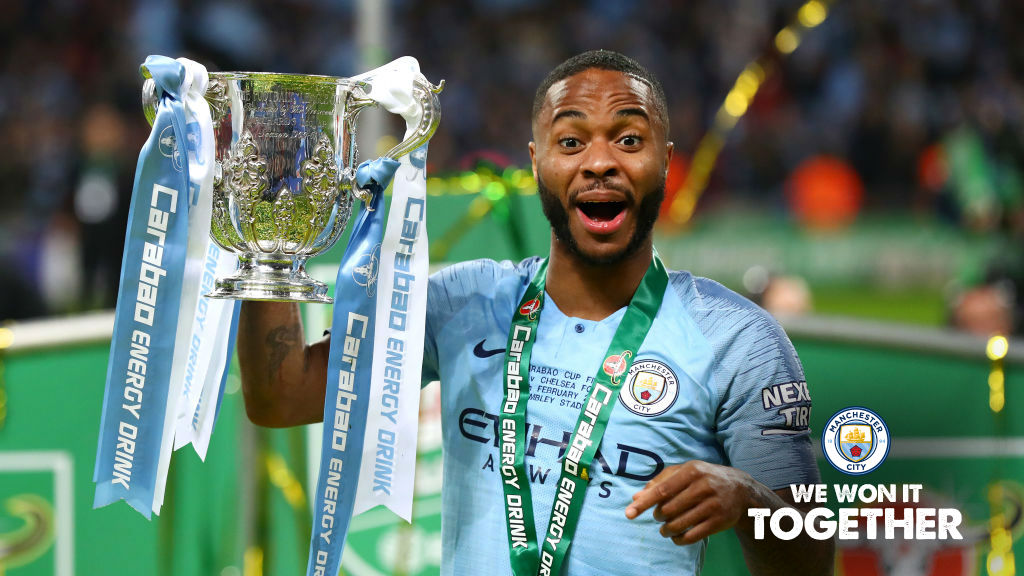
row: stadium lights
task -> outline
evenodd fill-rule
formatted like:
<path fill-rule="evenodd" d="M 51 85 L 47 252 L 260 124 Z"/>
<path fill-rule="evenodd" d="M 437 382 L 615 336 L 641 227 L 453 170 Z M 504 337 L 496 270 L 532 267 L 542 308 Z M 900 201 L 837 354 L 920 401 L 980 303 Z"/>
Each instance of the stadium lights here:
<path fill-rule="evenodd" d="M 1002 360 L 1007 355 L 1009 343 L 1005 336 L 997 335 L 989 338 L 986 348 L 986 353 L 989 359 L 993 361 Z"/>
<path fill-rule="evenodd" d="M 677 224 L 684 224 L 691 218 L 699 198 L 707 184 L 714 165 L 728 135 L 742 116 L 746 114 L 759 89 L 774 66 L 771 54 L 763 54 L 745 67 L 726 96 L 716 115 L 712 125 L 699 142 L 683 184 L 670 201 L 669 219 Z M 827 17 L 830 0 L 809 0 L 800 7 L 793 21 L 774 36 L 774 47 L 781 56 L 788 56 L 800 46 L 802 33 L 821 25 Z"/>
<path fill-rule="evenodd" d="M 777 50 L 782 54 L 787 55 L 791 53 L 799 46 L 800 40 L 799 34 L 790 27 L 788 26 L 778 32 L 775 38 L 775 45 Z"/>
<path fill-rule="evenodd" d="M 827 16 L 827 6 L 822 2 L 818 0 L 811 0 L 805 4 L 799 9 L 797 17 L 800 24 L 806 28 L 812 28 L 817 26 L 823 22 Z"/>

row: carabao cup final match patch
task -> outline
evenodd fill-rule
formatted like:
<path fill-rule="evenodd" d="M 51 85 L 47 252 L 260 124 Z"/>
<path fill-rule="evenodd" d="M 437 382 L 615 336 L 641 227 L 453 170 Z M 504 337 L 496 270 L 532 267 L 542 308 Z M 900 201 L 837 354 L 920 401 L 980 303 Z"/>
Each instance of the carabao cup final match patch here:
<path fill-rule="evenodd" d="M 662 362 L 655 360 L 638 360 L 631 366 L 626 379 L 620 391 L 620 402 L 629 410 L 637 415 L 650 417 L 665 413 L 675 403 L 679 392 L 678 379 L 669 366 Z"/>

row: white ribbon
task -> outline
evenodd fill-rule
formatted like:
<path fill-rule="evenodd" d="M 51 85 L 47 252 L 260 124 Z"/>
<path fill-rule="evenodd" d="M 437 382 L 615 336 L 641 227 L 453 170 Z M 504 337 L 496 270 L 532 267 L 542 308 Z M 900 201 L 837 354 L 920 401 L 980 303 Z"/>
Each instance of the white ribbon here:
<path fill-rule="evenodd" d="M 412 162 L 414 154 L 425 153 L 425 147 L 401 158 L 401 164 L 395 177 L 388 220 L 381 251 L 370 396 L 361 468 L 353 514 L 357 514 L 382 504 L 407 521 L 411 521 L 418 425 L 418 415 L 428 275 L 428 244 L 426 230 L 426 186 L 425 167 L 417 168 Z M 400 115 L 406 120 L 406 139 L 416 130 L 422 113 L 413 95 L 414 80 L 421 76 L 416 58 L 403 57 L 354 79 L 369 81 L 373 86 L 368 96 L 390 112 Z M 414 160 L 425 162 L 425 154 Z"/>
<path fill-rule="evenodd" d="M 403 138 L 408 138 L 419 124 L 422 112 L 416 101 L 413 93 L 414 81 L 421 76 L 418 62 L 414 57 L 404 56 L 369 72 L 350 78 L 354 81 L 365 81 L 371 83 L 371 89 L 368 96 L 389 112 L 400 116 L 406 121 L 406 132 Z"/>
<path fill-rule="evenodd" d="M 199 298 L 190 338 L 186 345 L 188 349 L 182 393 L 178 400 L 177 420 L 174 438 L 174 450 L 192 443 L 201 460 L 205 460 L 220 394 L 220 384 L 229 362 L 228 354 L 235 301 L 231 300 L 207 298 L 203 295 L 213 290 L 215 278 L 228 276 L 237 269 L 237 256 L 209 241 L 199 286 Z"/>

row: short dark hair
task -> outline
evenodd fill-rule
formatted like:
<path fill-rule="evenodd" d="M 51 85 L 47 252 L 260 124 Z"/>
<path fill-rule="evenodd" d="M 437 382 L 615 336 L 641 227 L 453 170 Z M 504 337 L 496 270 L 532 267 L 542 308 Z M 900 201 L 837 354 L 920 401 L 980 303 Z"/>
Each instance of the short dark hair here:
<path fill-rule="evenodd" d="M 654 75 L 635 60 L 615 51 L 603 50 L 592 50 L 569 58 L 553 69 L 541 82 L 534 96 L 531 120 L 535 122 L 544 104 L 548 90 L 556 83 L 589 69 L 598 69 L 616 71 L 636 77 L 650 85 L 654 95 L 656 111 L 664 126 L 667 138 L 669 125 L 666 98 L 662 85 Z"/>

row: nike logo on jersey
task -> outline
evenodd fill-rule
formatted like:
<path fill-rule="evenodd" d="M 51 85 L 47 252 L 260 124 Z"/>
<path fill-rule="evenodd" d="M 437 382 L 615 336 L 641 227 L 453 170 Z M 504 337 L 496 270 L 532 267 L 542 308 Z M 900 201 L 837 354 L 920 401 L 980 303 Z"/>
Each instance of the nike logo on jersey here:
<path fill-rule="evenodd" d="M 473 351 L 474 355 L 480 358 L 487 358 L 495 355 L 504 353 L 505 349 L 504 348 L 488 350 L 483 347 L 486 340 L 487 339 L 483 339 L 475 345 Z"/>

